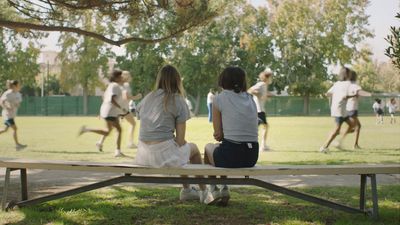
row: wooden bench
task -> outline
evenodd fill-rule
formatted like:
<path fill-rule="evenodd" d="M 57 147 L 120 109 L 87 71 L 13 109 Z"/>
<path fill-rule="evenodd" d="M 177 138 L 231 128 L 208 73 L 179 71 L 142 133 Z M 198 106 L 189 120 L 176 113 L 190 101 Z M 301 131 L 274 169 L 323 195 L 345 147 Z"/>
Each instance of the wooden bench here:
<path fill-rule="evenodd" d="M 251 185 L 260 187 L 331 208 L 344 211 L 350 213 L 360 213 L 372 216 L 374 218 L 378 218 L 378 202 L 376 174 L 400 174 L 400 164 L 386 165 L 314 165 L 288 166 L 284 165 L 272 166 L 256 166 L 252 168 L 243 168 L 235 169 L 217 168 L 206 165 L 190 165 L 180 168 L 155 168 L 143 167 L 130 164 L 100 163 L 87 162 L 57 161 L 47 161 L 23 159 L 0 159 L 0 168 L 6 168 L 5 178 L 2 202 L 2 209 L 7 210 L 17 206 L 21 207 L 45 202 L 120 183 L 130 182 L 135 183 L 196 184 L 218 184 L 241 185 Z M 257 176 L 268 176 L 271 175 L 360 175 L 360 200 L 357 208 L 344 205 L 289 189 L 255 178 Z M 88 171 L 123 174 L 114 178 L 50 195 L 33 199 L 28 199 L 27 169 L 57 170 L 70 171 Z M 21 201 L 13 201 L 7 202 L 7 198 L 10 180 L 10 172 L 20 170 L 21 186 Z M 366 186 L 368 177 L 371 179 L 372 209 L 366 209 Z M 196 175 L 215 176 L 230 176 L 227 178 L 197 178 Z M 180 177 L 185 174 L 188 177 Z"/>

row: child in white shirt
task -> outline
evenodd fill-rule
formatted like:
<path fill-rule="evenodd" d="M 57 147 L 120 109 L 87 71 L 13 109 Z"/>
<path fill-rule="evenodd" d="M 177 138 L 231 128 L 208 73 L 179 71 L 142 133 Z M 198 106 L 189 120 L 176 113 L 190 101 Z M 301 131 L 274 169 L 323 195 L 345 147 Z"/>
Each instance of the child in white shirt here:
<path fill-rule="evenodd" d="M 376 98 L 374 103 L 372 107 L 376 116 L 376 124 L 383 124 L 383 116 L 384 112 L 383 109 L 383 105 L 381 103 L 381 99 L 377 98 Z"/>
<path fill-rule="evenodd" d="M 391 98 L 389 103 L 388 106 L 388 110 L 391 117 L 390 122 L 391 124 L 395 124 L 396 122 L 395 114 L 398 108 L 398 106 L 396 102 L 395 98 Z"/>
<path fill-rule="evenodd" d="M 20 86 L 18 81 L 14 80 L 7 80 L 7 86 L 8 90 L 3 93 L 0 98 L 0 104 L 2 108 L 2 116 L 4 120 L 5 127 L 0 130 L 0 134 L 8 131 L 10 126 L 13 130 L 13 136 L 16 146 L 16 151 L 21 150 L 27 147 L 27 145 L 24 145 L 19 142 L 17 134 L 17 127 L 15 122 L 15 118 L 17 114 L 18 107 L 22 101 L 22 97 L 20 93 Z"/>
<path fill-rule="evenodd" d="M 341 127 L 344 121 L 348 124 L 348 128 L 344 135 L 350 133 L 354 126 L 353 124 L 347 115 L 346 109 L 347 99 L 349 98 L 348 94 L 350 85 L 351 85 L 350 81 L 348 80 L 350 75 L 351 70 L 345 67 L 341 69 L 339 75 L 339 79 L 328 91 L 326 95 L 331 98 L 331 117 L 334 117 L 336 125 L 334 130 L 329 136 L 325 144 L 321 147 L 319 151 L 326 154 L 329 150 L 328 148 L 331 143 L 340 132 Z"/>

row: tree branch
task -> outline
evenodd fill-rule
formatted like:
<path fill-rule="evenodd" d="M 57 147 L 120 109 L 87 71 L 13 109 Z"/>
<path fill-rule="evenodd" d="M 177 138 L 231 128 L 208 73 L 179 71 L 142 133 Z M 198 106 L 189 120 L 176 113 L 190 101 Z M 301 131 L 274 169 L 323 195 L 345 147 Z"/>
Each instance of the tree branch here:
<path fill-rule="evenodd" d="M 10 21 L 0 18 L 0 27 L 5 27 L 11 29 L 24 29 L 46 31 L 51 31 L 68 32 L 95 38 L 109 44 L 113 45 L 120 46 L 129 42 L 153 43 L 160 42 L 171 38 L 176 36 L 181 33 L 196 26 L 198 26 L 206 22 L 207 20 L 197 23 L 191 24 L 175 31 L 163 37 L 154 39 L 149 39 L 137 37 L 132 37 L 121 39 L 117 41 L 108 38 L 101 34 L 72 27 L 56 26 L 49 26 L 29 23 L 21 22 Z"/>

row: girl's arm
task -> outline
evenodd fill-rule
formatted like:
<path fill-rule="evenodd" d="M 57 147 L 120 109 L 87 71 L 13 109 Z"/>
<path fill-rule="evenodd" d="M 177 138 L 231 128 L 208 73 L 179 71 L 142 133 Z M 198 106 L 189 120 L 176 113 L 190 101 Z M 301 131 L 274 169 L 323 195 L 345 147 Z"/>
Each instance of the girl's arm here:
<path fill-rule="evenodd" d="M 222 141 L 224 134 L 223 136 L 222 122 L 222 118 L 221 113 L 216 105 L 212 107 L 213 112 L 213 123 L 214 133 L 214 137 L 216 141 Z"/>
<path fill-rule="evenodd" d="M 140 93 L 134 96 L 130 95 L 126 90 L 124 93 L 124 96 L 123 97 L 128 100 L 138 100 L 142 98 L 142 94 Z"/>
<path fill-rule="evenodd" d="M 186 144 L 185 137 L 186 126 L 186 122 L 182 123 L 176 123 L 176 135 L 175 139 L 176 143 L 180 146 L 184 146 L 182 145 Z"/>

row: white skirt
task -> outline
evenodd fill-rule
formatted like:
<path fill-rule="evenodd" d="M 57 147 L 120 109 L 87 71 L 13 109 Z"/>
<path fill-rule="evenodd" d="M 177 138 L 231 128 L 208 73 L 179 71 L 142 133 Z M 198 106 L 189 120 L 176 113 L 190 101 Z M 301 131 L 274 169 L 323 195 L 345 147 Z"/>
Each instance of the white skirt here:
<path fill-rule="evenodd" d="M 144 143 L 139 140 L 138 145 L 135 161 L 135 164 L 140 165 L 154 167 L 180 167 L 185 165 L 189 163 L 190 155 L 190 147 L 188 143 L 180 147 L 173 139 L 165 141 L 155 144 L 148 144 Z"/>

